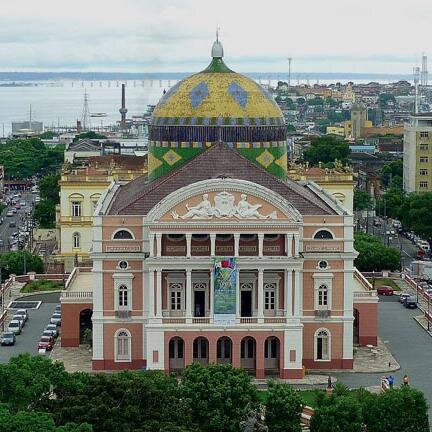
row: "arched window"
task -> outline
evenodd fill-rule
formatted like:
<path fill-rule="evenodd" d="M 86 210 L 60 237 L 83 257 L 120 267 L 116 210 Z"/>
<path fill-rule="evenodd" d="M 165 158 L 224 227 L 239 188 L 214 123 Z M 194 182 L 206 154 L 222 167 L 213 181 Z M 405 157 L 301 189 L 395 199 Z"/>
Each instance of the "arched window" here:
<path fill-rule="evenodd" d="M 315 354 L 316 360 L 330 360 L 330 333 L 325 329 L 321 329 L 316 332 L 315 337 Z"/>
<path fill-rule="evenodd" d="M 332 233 L 326 230 L 320 230 L 314 235 L 314 239 L 333 239 L 333 237 Z"/>
<path fill-rule="evenodd" d="M 255 358 L 255 340 L 251 337 L 247 337 L 241 340 L 241 358 Z"/>
<path fill-rule="evenodd" d="M 123 285 L 120 285 L 118 289 L 118 303 L 119 307 L 127 307 L 128 305 L 128 290 L 127 286 Z"/>
<path fill-rule="evenodd" d="M 207 358 L 208 354 L 208 342 L 206 338 L 202 337 L 199 337 L 194 340 L 193 347 L 193 358 L 198 359 L 203 359 Z"/>
<path fill-rule="evenodd" d="M 119 230 L 114 234 L 113 239 L 126 240 L 133 239 L 133 236 L 129 231 L 125 230 Z"/>
<path fill-rule="evenodd" d="M 319 286 L 318 291 L 318 306 L 328 306 L 328 289 L 327 285 L 323 284 Z"/>
<path fill-rule="evenodd" d="M 76 232 L 73 235 L 73 248 L 80 248 L 80 233 Z"/>
<path fill-rule="evenodd" d="M 222 337 L 218 339 L 217 344 L 217 358 L 220 359 L 231 359 L 232 343 L 230 338 L 226 337 Z"/>
<path fill-rule="evenodd" d="M 184 343 L 182 339 L 178 337 L 174 337 L 176 338 L 171 339 L 169 343 L 169 358 L 172 359 L 182 359 L 184 354 Z"/>
<path fill-rule="evenodd" d="M 274 337 L 268 337 L 265 342 L 264 348 L 265 353 L 264 354 L 265 358 L 272 358 L 274 359 L 279 357 L 279 342 L 278 338 Z"/>
<path fill-rule="evenodd" d="M 119 330 L 115 337 L 115 344 L 116 350 L 115 357 L 116 361 L 131 361 L 131 337 L 130 333 L 126 330 Z"/>

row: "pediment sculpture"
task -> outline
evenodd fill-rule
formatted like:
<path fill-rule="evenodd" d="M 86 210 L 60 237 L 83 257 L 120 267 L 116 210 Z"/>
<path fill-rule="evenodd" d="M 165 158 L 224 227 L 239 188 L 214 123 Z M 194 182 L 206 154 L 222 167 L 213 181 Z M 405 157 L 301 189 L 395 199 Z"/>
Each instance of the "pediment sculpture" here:
<path fill-rule="evenodd" d="M 225 191 L 217 194 L 214 198 L 214 206 L 209 200 L 208 194 L 203 194 L 202 201 L 195 206 L 190 206 L 187 202 L 185 206 L 187 210 L 186 214 L 180 215 L 175 211 L 171 212 L 173 219 L 226 219 L 230 218 L 243 219 L 277 219 L 277 213 L 274 211 L 266 215 L 260 213 L 259 210 L 262 206 L 261 204 L 251 204 L 248 202 L 246 194 L 242 194 L 238 203 L 235 203 L 235 196 Z"/>

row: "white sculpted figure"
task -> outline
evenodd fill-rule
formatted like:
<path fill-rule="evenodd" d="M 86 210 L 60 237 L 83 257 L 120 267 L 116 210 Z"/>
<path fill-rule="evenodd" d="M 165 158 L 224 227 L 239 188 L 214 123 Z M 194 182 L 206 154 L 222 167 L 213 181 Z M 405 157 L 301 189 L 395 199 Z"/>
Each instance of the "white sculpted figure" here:
<path fill-rule="evenodd" d="M 203 199 L 198 205 L 194 206 L 190 206 L 186 202 L 187 213 L 181 216 L 180 216 L 174 211 L 172 215 L 174 219 L 180 218 L 183 219 L 190 219 L 188 218 L 197 219 L 211 219 L 213 215 L 213 209 L 211 204 L 208 198 L 208 194 L 203 194 Z"/>
<path fill-rule="evenodd" d="M 171 214 L 174 219 L 213 219 L 211 218 L 224 219 L 234 217 L 238 219 L 277 219 L 277 213 L 274 211 L 268 215 L 263 215 L 258 210 L 263 206 L 260 204 L 250 204 L 247 200 L 247 194 L 241 194 L 241 198 L 237 205 L 235 203 L 235 196 L 227 192 L 219 192 L 214 198 L 215 205 L 213 207 L 208 198 L 208 194 L 204 194 L 200 203 L 195 206 L 191 206 L 187 203 L 186 205 L 187 211 L 184 215 L 179 215 L 176 211 L 172 211 Z"/>
<path fill-rule="evenodd" d="M 258 209 L 262 207 L 261 203 L 253 205 L 247 202 L 247 194 L 241 194 L 241 198 L 237 206 L 237 217 L 244 218 L 251 218 L 266 219 L 270 218 L 272 219 L 276 219 L 276 212 L 273 212 L 269 215 L 263 215 L 259 213 Z"/>

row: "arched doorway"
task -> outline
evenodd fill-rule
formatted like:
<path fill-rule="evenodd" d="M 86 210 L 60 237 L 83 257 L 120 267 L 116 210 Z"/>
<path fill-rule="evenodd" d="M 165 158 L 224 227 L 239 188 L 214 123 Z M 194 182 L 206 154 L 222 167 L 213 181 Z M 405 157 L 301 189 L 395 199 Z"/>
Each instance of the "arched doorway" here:
<path fill-rule="evenodd" d="M 256 342 L 254 338 L 250 337 L 244 337 L 241 342 L 241 367 L 247 370 L 252 373 L 255 373 L 256 365 Z"/>
<path fill-rule="evenodd" d="M 200 364 L 207 365 L 209 361 L 208 354 L 208 340 L 203 337 L 199 337 L 194 340 L 193 345 L 193 362 L 202 363 Z"/>
<path fill-rule="evenodd" d="M 176 371 L 184 369 L 184 340 L 179 337 L 175 337 L 170 340 L 169 345 L 169 367 L 170 371 Z"/>
<path fill-rule="evenodd" d="M 359 343 L 359 330 L 360 318 L 360 314 L 358 310 L 356 309 L 354 309 L 354 313 L 353 332 L 353 343 L 356 345 L 360 344 Z"/>
<path fill-rule="evenodd" d="M 92 341 L 92 315 L 93 311 L 90 309 L 85 309 L 80 312 L 80 344 L 87 344 L 91 345 Z"/>
<path fill-rule="evenodd" d="M 280 342 L 277 337 L 271 336 L 273 337 L 269 337 L 265 340 L 264 351 L 264 358 L 265 356 L 264 366 L 266 375 L 275 375 L 279 373 L 280 346 Z"/>
<path fill-rule="evenodd" d="M 222 337 L 218 339 L 217 344 L 217 362 L 218 364 L 223 363 L 227 363 L 232 364 L 232 342 L 230 338 L 228 337 Z"/>

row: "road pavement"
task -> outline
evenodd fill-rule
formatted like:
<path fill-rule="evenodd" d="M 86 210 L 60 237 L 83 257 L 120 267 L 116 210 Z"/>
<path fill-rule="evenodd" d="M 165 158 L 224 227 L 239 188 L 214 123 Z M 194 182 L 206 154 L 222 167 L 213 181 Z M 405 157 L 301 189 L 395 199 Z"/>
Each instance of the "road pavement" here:
<path fill-rule="evenodd" d="M 379 336 L 385 342 L 400 365 L 402 369 L 392 374 L 395 378 L 395 386 L 399 386 L 402 382 L 402 377 L 407 373 L 411 385 L 424 392 L 430 406 L 429 416 L 432 420 L 432 375 L 429 368 L 432 363 L 432 339 L 419 325 L 412 317 L 422 313 L 418 310 L 405 309 L 397 300 L 397 295 L 390 297 L 380 297 L 379 308 Z M 340 373 L 333 374 L 342 382 L 351 387 L 359 387 L 378 386 L 382 374 Z"/>
<path fill-rule="evenodd" d="M 34 355 L 38 353 L 37 344 L 43 330 L 48 323 L 51 316 L 54 311 L 55 307 L 59 302 L 60 293 L 49 293 L 30 296 L 26 296 L 23 300 L 43 301 L 38 309 L 28 309 L 29 318 L 20 335 L 16 336 L 16 344 L 13 346 L 0 346 L 0 363 L 5 363 L 9 361 L 9 359 L 22 353 L 29 353 Z M 13 313 L 12 309 L 9 316 Z"/>

